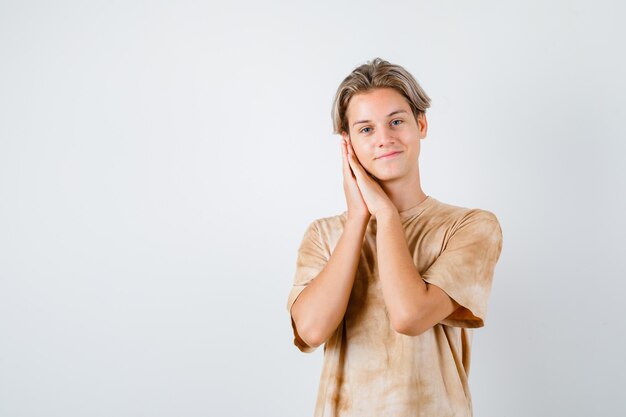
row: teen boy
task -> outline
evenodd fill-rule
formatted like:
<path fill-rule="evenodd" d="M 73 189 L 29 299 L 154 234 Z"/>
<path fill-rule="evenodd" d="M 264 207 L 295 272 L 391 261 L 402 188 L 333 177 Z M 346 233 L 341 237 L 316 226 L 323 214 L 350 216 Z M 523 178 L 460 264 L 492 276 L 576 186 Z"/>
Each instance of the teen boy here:
<path fill-rule="evenodd" d="M 495 266 L 502 250 L 502 231 L 497 217 L 490 211 L 447 204 L 425 194 L 420 185 L 419 163 L 420 144 L 427 134 L 426 110 L 431 100 L 409 72 L 399 66 L 377 58 L 357 68 L 343 80 L 337 91 L 332 112 L 334 132 L 342 135 L 343 186 L 348 208 L 340 215 L 316 219 L 308 227 L 299 248 L 294 283 L 288 297 L 287 308 L 290 313 L 295 345 L 303 352 L 311 352 L 324 343 L 324 360 L 314 416 L 394 417 L 423 416 L 433 417 L 472 416 L 472 404 L 468 381 L 473 328 L 483 327 Z"/>

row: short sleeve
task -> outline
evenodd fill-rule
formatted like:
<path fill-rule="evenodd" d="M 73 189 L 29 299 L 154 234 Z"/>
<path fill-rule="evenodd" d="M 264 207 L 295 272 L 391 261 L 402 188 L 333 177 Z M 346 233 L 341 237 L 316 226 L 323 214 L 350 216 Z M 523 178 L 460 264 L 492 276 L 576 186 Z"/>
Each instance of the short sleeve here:
<path fill-rule="evenodd" d="M 474 328 L 483 327 L 486 316 L 489 295 L 491 290 L 495 267 L 500 255 L 502 247 L 502 231 L 497 217 L 491 212 L 485 210 L 473 211 L 462 219 L 458 226 L 449 237 L 442 252 L 429 268 L 421 276 L 427 282 L 437 286 L 443 290 L 460 305 L 454 313 L 440 322 L 445 325 L 459 327 Z"/>
<path fill-rule="evenodd" d="M 300 294 L 309 283 L 321 272 L 328 261 L 329 256 L 322 243 L 320 234 L 316 220 L 307 227 L 298 250 L 293 285 L 289 293 L 286 307 L 290 315 L 294 338 L 294 345 L 298 347 L 300 351 L 307 353 L 313 352 L 317 349 L 308 345 L 302 340 L 297 331 L 295 323 L 291 314 L 291 309 L 294 303 Z"/>

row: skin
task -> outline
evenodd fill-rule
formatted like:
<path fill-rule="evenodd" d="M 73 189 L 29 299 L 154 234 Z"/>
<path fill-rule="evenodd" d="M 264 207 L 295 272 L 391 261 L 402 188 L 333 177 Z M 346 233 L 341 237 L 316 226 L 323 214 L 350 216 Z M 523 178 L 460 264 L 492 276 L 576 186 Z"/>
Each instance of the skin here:
<path fill-rule="evenodd" d="M 343 185 L 347 206 L 347 221 L 343 232 L 324 269 L 300 294 L 292 306 L 291 313 L 298 333 L 303 341 L 310 346 L 318 347 L 331 336 L 345 315 L 360 255 L 364 235 L 370 217 L 375 216 L 377 223 L 377 253 L 382 292 L 392 326 L 397 332 L 412 336 L 419 335 L 453 313 L 460 306 L 439 287 L 426 283 L 417 271 L 407 244 L 399 213 L 418 204 L 427 197 L 420 185 L 418 158 L 420 151 L 420 141 L 426 137 L 428 123 L 424 114 L 416 120 L 406 99 L 394 89 L 382 88 L 358 94 L 351 99 L 347 111 L 349 132 L 343 132 L 341 145 Z M 379 159 L 381 155 L 397 150 L 401 152 L 393 158 Z"/>
<path fill-rule="evenodd" d="M 403 96 L 394 89 L 384 88 L 355 95 L 351 100 L 346 113 L 350 132 L 342 132 L 343 140 L 349 145 L 347 151 L 353 150 L 356 158 L 349 158 L 351 169 L 358 180 L 359 188 L 364 195 L 369 213 L 375 216 L 377 211 L 395 208 L 401 211 L 414 206 L 425 199 L 427 195 L 421 190 L 419 168 L 420 143 L 427 135 L 427 121 L 425 115 L 420 115 L 419 120 L 415 120 L 409 104 Z M 401 151 L 398 155 L 392 158 L 376 158 L 391 151 Z M 358 213 L 363 214 L 364 208 L 359 206 Z M 361 175 L 365 169 L 369 175 Z M 397 111 L 401 112 L 388 116 L 389 114 Z"/>
<path fill-rule="evenodd" d="M 375 216 L 377 221 L 377 257 L 383 295 L 394 328 L 404 334 L 417 335 L 437 324 L 456 310 L 460 306 L 440 288 L 425 282 L 417 271 L 406 241 L 400 218 L 399 212 L 418 204 L 428 196 L 421 190 L 418 159 L 420 152 L 420 141 L 427 137 L 427 121 L 424 113 L 416 120 L 406 99 L 394 89 L 384 88 L 355 95 L 350 102 L 347 112 L 350 133 L 343 132 L 343 146 L 353 175 L 348 179 L 351 189 L 356 185 L 362 198 L 347 205 L 356 206 L 363 220 L 363 203 L 371 216 Z M 392 151 L 400 151 L 394 158 L 379 158 Z M 348 197 L 352 198 L 356 193 L 351 193 Z"/>

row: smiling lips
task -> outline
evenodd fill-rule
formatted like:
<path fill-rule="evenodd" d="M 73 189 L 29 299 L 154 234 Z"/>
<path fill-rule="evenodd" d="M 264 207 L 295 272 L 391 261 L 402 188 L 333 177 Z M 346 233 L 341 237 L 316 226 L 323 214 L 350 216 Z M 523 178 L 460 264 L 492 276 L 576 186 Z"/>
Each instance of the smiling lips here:
<path fill-rule="evenodd" d="M 389 159 L 402 152 L 400 151 L 393 151 L 388 153 L 387 153 L 380 156 L 375 159 Z"/>

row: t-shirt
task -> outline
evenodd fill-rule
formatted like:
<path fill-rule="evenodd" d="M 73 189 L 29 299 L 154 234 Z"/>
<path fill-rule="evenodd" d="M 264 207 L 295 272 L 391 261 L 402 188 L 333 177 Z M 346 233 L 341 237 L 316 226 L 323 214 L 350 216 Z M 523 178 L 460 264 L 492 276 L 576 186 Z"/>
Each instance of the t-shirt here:
<path fill-rule="evenodd" d="M 464 417 L 473 415 L 471 395 L 468 384 L 473 329 L 484 326 L 495 266 L 502 249 L 502 231 L 497 217 L 490 211 L 447 204 L 429 196 L 416 206 L 399 212 L 410 252 L 419 273 L 425 281 L 442 289 L 460 305 L 455 312 L 431 328 L 416 336 L 409 336 L 395 331 L 390 323 L 379 280 L 376 251 L 376 219 L 372 216 L 368 223 L 353 286 L 344 319 L 324 345 L 324 357 L 314 417 L 417 417 Z M 316 219 L 307 228 L 298 251 L 294 283 L 288 296 L 287 309 L 291 315 L 291 307 L 301 292 L 324 267 L 342 234 L 348 214 L 345 210 L 341 215 Z M 302 340 L 291 317 L 295 345 L 300 351 L 308 353 L 316 351 Z"/>

